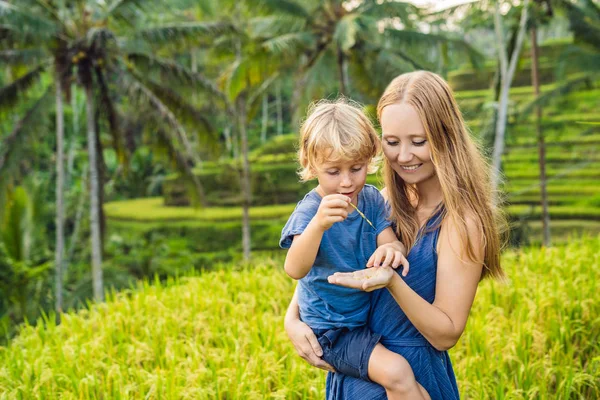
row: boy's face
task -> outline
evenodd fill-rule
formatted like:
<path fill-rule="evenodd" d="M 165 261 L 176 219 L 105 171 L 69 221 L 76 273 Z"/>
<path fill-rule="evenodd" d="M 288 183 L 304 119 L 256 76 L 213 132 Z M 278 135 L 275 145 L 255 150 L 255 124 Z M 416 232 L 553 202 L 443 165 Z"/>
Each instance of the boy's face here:
<path fill-rule="evenodd" d="M 367 175 L 368 161 L 337 161 L 335 162 L 324 162 L 317 165 L 316 173 L 319 186 L 324 195 L 329 195 L 338 193 L 350 197 L 353 204 L 357 206 L 357 201 L 358 195 L 365 185 Z"/>

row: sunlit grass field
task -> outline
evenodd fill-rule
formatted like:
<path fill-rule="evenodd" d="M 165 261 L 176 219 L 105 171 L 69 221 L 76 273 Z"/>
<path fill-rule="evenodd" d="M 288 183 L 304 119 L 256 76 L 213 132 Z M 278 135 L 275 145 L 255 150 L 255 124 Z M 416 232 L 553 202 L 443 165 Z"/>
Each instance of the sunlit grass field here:
<path fill-rule="evenodd" d="M 35 328 L 27 327 L 5 348 L 0 348 L 0 399 L 320 399 L 324 398 L 325 373 L 309 366 L 296 355 L 283 330 L 283 315 L 295 284 L 282 272 L 281 259 L 264 259 L 245 266 L 222 265 L 215 271 L 164 283 L 145 283 L 132 290 L 110 295 L 106 303 L 78 313 L 65 315 L 60 326 L 54 326 L 51 317 Z M 462 397 L 466 399 L 600 399 L 600 237 L 572 241 L 565 246 L 548 249 L 526 249 L 506 253 L 503 259 L 509 278 L 508 283 L 486 281 L 480 286 L 466 331 L 451 353 Z"/>

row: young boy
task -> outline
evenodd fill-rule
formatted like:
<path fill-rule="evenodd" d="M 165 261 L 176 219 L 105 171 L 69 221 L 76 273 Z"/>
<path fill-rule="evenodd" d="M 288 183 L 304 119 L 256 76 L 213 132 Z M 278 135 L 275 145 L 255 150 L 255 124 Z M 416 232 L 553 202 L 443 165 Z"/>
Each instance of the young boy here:
<path fill-rule="evenodd" d="M 379 343 L 381 335 L 372 332 L 366 327 L 370 305 L 370 293 L 327 283 L 327 277 L 337 272 L 352 272 L 364 269 L 369 259 L 379 246 L 398 241 L 389 223 L 384 199 L 375 187 L 365 184 L 367 173 L 373 171 L 372 163 L 380 148 L 380 141 L 370 121 L 358 107 L 343 100 L 332 102 L 321 102 L 313 107 L 301 128 L 300 136 L 299 161 L 302 168 L 299 174 L 303 182 L 317 177 L 318 185 L 299 202 L 282 231 L 280 246 L 289 249 L 285 262 L 285 272 L 299 282 L 297 292 L 301 320 L 312 328 L 323 350 L 323 359 L 334 367 L 337 372 L 381 384 L 386 390 L 389 399 L 423 399 L 426 394 L 416 381 L 411 367 L 403 357 L 386 349 Z M 408 267 L 405 257 L 397 253 L 391 266 L 396 267 L 401 263 Z"/>

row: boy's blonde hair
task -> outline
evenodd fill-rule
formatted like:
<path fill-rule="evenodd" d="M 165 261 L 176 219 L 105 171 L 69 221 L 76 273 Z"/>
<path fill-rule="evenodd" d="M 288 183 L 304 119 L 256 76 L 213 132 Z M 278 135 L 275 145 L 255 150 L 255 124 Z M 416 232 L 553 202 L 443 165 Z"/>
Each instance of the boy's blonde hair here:
<path fill-rule="evenodd" d="M 299 174 L 301 181 L 307 181 L 315 178 L 318 165 L 327 162 L 350 161 L 354 160 L 368 163 L 368 173 L 377 172 L 377 156 L 381 147 L 379 138 L 370 120 L 364 113 L 358 103 L 350 101 L 344 98 L 339 98 L 335 101 L 321 100 L 311 105 L 306 119 L 301 126 L 298 157 L 301 167 Z"/>

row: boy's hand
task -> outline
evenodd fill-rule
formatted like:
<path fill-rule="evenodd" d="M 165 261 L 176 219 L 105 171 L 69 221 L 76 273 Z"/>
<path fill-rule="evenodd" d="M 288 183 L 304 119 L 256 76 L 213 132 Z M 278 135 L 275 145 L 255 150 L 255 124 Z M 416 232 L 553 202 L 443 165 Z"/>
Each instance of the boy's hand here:
<path fill-rule="evenodd" d="M 398 242 L 392 242 L 394 243 L 389 243 L 379 246 L 369 259 L 367 263 L 367 268 L 376 267 L 386 267 L 390 266 L 395 269 L 402 265 L 403 267 L 402 276 L 406 276 L 409 271 L 409 263 L 403 253 L 404 249 L 402 243 Z"/>
<path fill-rule="evenodd" d="M 318 210 L 314 218 L 321 229 L 328 230 L 334 223 L 343 221 L 347 218 L 348 214 L 347 208 L 350 201 L 349 197 L 339 194 L 331 194 L 323 197 Z"/>

